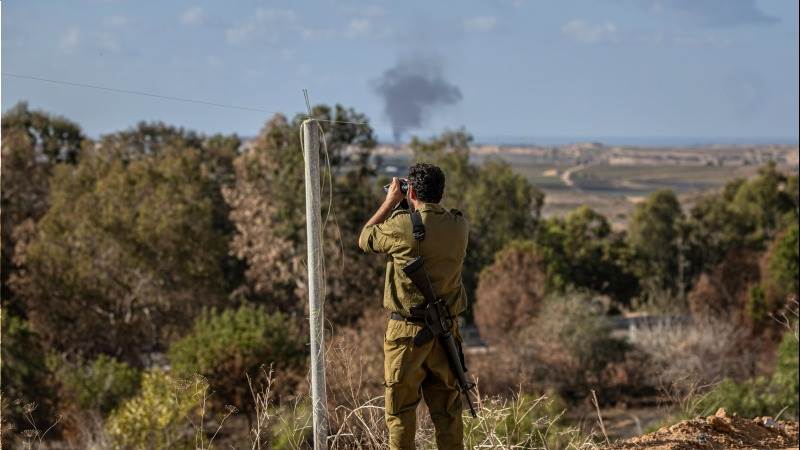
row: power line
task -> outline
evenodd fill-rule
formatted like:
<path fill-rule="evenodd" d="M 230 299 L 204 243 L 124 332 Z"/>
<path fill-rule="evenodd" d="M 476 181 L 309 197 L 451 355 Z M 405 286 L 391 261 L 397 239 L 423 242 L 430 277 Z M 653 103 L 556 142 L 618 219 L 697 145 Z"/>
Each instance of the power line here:
<path fill-rule="evenodd" d="M 143 96 L 165 100 L 177 101 L 231 109 L 243 110 L 248 111 L 275 114 L 280 112 L 267 110 L 259 108 L 226 104 L 208 101 L 166 95 L 156 94 L 147 92 L 130 90 L 89 84 L 65 81 L 39 77 L 5 72 L 1 75 L 15 78 L 31 80 L 69 86 L 85 88 L 125 94 Z"/>
<path fill-rule="evenodd" d="M 132 95 L 136 95 L 167 100 L 199 104 L 223 108 L 233 109 L 273 114 L 282 114 L 282 112 L 253 107 L 233 105 L 195 99 L 144 92 L 118 88 L 66 81 L 7 72 L 2 72 L 3 76 L 49 83 L 68 86 L 85 88 Z M 320 122 L 361 125 L 369 125 L 368 122 L 345 121 L 316 118 L 314 119 Z"/>

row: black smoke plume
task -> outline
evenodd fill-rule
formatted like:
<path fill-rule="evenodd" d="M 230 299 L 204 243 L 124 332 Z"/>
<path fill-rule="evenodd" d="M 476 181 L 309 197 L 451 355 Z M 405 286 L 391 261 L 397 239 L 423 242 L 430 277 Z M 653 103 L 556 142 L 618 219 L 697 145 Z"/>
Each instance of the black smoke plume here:
<path fill-rule="evenodd" d="M 374 81 L 374 90 L 384 99 L 384 110 L 391 122 L 395 141 L 399 142 L 403 134 L 411 129 L 420 128 L 434 108 L 458 103 L 463 98 L 460 89 L 443 78 L 441 65 L 434 60 L 420 57 L 415 57 L 401 60 L 393 67 L 385 71 L 380 78 Z"/>

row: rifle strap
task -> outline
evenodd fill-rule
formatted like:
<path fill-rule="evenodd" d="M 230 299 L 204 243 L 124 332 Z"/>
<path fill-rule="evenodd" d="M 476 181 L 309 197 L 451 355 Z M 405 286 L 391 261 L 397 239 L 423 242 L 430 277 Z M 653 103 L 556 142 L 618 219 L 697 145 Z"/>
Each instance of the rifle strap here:
<path fill-rule="evenodd" d="M 419 258 L 421 256 L 419 251 L 420 241 L 424 240 L 425 236 L 425 229 L 420 212 L 416 209 L 411 212 L 410 218 L 412 225 L 412 235 L 417 244 L 417 254 Z M 415 346 L 420 346 L 425 344 L 430 341 L 435 337 L 433 332 L 423 321 L 423 328 L 413 337 L 413 342 Z M 424 271 L 424 268 L 420 269 Z M 427 302 L 423 304 L 424 306 Z"/>
<path fill-rule="evenodd" d="M 415 240 L 418 241 L 424 240 L 425 236 L 425 229 L 424 225 L 422 221 L 421 214 L 418 210 L 414 210 L 411 214 L 410 218 L 412 223 L 412 235 Z"/>

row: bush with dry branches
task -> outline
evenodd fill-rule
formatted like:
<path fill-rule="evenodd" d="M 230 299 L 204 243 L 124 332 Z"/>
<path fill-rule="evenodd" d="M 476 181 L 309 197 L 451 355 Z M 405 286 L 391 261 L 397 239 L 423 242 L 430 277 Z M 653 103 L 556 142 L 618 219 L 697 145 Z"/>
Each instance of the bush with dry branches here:
<path fill-rule="evenodd" d="M 687 390 L 690 384 L 699 384 L 704 385 L 716 382 L 726 377 L 741 379 L 751 376 L 757 371 L 759 361 L 757 344 L 752 340 L 749 331 L 738 324 L 725 321 L 709 319 L 696 319 L 690 323 L 670 321 L 634 328 L 629 336 L 632 344 L 649 356 L 650 363 L 649 368 L 650 382 L 656 386 L 672 386 L 685 384 Z"/>
<path fill-rule="evenodd" d="M 481 272 L 476 294 L 477 300 L 475 307 L 475 320 L 481 331 L 481 336 L 491 343 L 499 343 L 508 338 L 510 333 L 528 323 L 538 310 L 541 304 L 544 292 L 545 278 L 541 260 L 536 253 L 533 242 L 514 242 L 495 255 L 494 263 Z"/>
<path fill-rule="evenodd" d="M 727 318 L 729 322 L 744 323 L 746 318 L 745 313 L 750 285 L 758 282 L 760 277 L 759 258 L 757 253 L 751 250 L 736 249 L 729 252 L 721 263 L 708 272 L 702 275 L 688 296 L 688 300 L 692 316 L 700 320 L 707 320 L 711 318 Z"/>

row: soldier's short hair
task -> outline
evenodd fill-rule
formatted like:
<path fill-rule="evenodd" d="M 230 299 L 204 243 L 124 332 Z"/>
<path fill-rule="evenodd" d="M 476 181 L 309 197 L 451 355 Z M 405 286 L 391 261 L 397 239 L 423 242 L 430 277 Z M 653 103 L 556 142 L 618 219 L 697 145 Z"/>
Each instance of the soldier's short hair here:
<path fill-rule="evenodd" d="M 408 177 L 408 181 L 413 187 L 418 199 L 424 202 L 433 203 L 439 203 L 443 195 L 445 184 L 445 176 L 442 170 L 438 167 L 434 165 L 426 163 L 417 163 L 409 168 Z"/>

